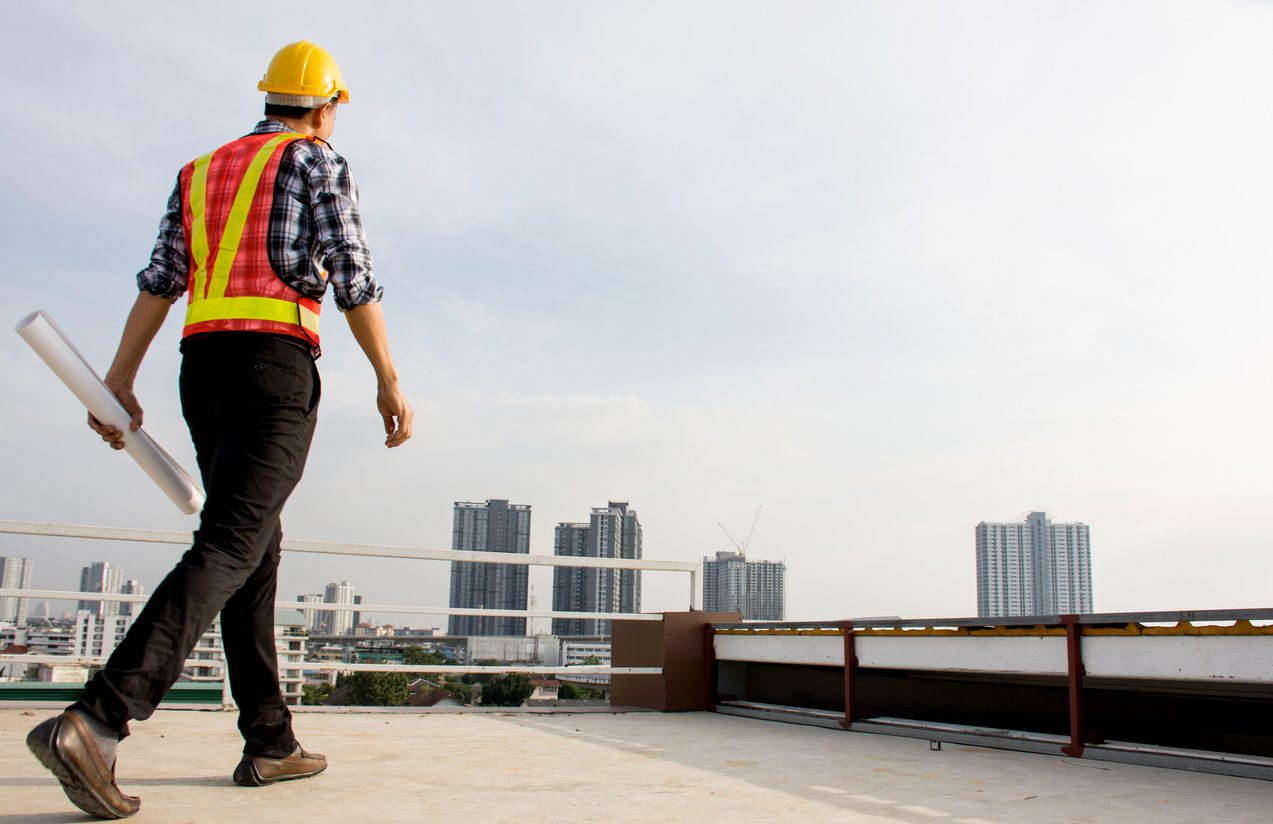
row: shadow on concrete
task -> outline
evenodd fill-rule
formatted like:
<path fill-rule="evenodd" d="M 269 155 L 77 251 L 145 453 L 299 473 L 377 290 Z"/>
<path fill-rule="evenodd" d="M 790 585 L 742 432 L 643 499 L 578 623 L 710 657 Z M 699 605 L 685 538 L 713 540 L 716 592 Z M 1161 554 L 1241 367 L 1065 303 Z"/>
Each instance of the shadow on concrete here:
<path fill-rule="evenodd" d="M 743 782 L 850 813 L 918 824 L 939 819 L 959 824 L 1000 824 L 1070 820 L 1142 820 L 1131 797 L 1149 795 L 1186 803 L 1192 789 L 1209 794 L 1247 784 L 1249 780 L 1113 764 L 1109 770 L 1074 769 L 1087 764 L 1069 764 L 1063 759 L 947 743 L 940 751 L 930 751 L 928 741 L 855 733 L 705 713 L 684 713 L 686 731 L 679 741 L 642 733 L 641 726 L 622 723 L 622 715 L 599 729 L 595 716 L 587 726 L 574 724 L 569 717 L 495 716 L 500 722 L 520 724 L 544 733 L 634 754 L 671 760 L 694 770 Z M 1193 822 L 1183 808 L 1170 814 L 1157 813 L 1157 823 Z"/>
<path fill-rule="evenodd" d="M 927 741 L 896 739 L 893 743 L 905 751 L 892 756 L 872 747 L 855 748 L 845 736 L 856 735 L 812 726 L 799 726 L 706 713 L 672 714 L 700 727 L 701 741 L 669 742 L 662 736 L 643 736 L 639 727 L 620 726 L 604 731 L 586 730 L 571 723 L 570 717 L 519 717 L 497 716 L 498 720 L 523 724 L 539 731 L 632 754 L 672 760 L 690 769 L 740 781 L 849 813 L 915 824 L 929 824 L 938 819 L 965 824 L 1006 824 L 1023 820 L 1019 814 L 1000 806 L 931 791 L 933 773 L 942 769 L 943 752 L 933 752 L 930 760 Z M 878 781 L 861 780 L 885 772 L 892 778 L 890 792 L 881 792 Z M 769 734 L 783 741 L 792 732 L 799 740 L 784 741 L 786 749 L 761 740 Z M 911 772 L 916 787 L 904 787 L 896 779 Z"/>

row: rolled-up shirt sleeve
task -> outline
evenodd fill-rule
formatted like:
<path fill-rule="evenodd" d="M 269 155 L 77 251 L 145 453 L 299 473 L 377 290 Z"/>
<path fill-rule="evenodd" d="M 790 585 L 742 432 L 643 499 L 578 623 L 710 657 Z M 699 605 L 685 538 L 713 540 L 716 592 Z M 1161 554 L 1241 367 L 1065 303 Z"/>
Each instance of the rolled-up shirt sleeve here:
<path fill-rule="evenodd" d="M 161 219 L 158 237 L 151 255 L 150 265 L 137 274 L 138 289 L 160 297 L 167 298 L 174 302 L 183 295 L 187 287 L 189 261 L 184 234 L 180 178 L 169 199 L 165 213 Z"/>
<path fill-rule="evenodd" d="M 331 153 L 319 159 L 308 171 L 307 186 L 311 210 L 315 223 L 315 235 L 336 304 L 343 311 L 355 306 L 379 302 L 384 294 L 372 271 L 372 259 L 357 207 L 358 189 L 344 159 Z"/>

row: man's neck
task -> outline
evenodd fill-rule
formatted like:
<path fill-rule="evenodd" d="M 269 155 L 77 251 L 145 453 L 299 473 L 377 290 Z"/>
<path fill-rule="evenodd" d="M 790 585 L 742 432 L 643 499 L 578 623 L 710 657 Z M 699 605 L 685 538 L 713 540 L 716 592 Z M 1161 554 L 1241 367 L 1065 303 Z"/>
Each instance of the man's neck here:
<path fill-rule="evenodd" d="M 318 128 L 307 119 L 289 118 L 271 115 L 266 118 L 272 120 L 282 123 L 298 133 L 312 137 L 316 136 Z"/>

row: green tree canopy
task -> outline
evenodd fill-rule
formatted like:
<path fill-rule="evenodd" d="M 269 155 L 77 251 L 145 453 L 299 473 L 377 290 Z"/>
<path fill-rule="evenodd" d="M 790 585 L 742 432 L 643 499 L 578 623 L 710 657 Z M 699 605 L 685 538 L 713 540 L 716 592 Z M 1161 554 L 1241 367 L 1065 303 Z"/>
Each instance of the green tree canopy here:
<path fill-rule="evenodd" d="M 307 705 L 318 705 L 333 692 L 333 686 L 330 684 L 323 684 L 317 685 L 303 684 L 303 693 L 302 704 Z"/>
<path fill-rule="evenodd" d="M 484 686 L 481 702 L 483 706 L 519 706 L 534 693 L 535 689 L 528 675 L 521 673 L 510 673 L 494 678 Z"/>
<path fill-rule="evenodd" d="M 489 683 L 500 676 L 495 673 L 465 673 L 460 680 L 466 684 L 481 684 L 485 685 Z M 475 662 L 477 666 L 498 666 L 501 662 L 495 659 L 480 659 Z"/>
<path fill-rule="evenodd" d="M 409 693 L 407 673 L 398 672 L 369 672 L 364 671 L 352 673 L 346 680 L 348 688 L 346 706 L 401 706 L 406 703 Z"/>
<path fill-rule="evenodd" d="M 437 653 L 424 650 L 420 645 L 409 645 L 403 650 L 402 657 L 403 664 L 414 665 L 443 665 L 451 662 L 446 657 Z"/>
<path fill-rule="evenodd" d="M 572 682 L 562 681 L 558 691 L 558 698 L 569 700 L 582 699 L 584 696 L 584 690 Z"/>

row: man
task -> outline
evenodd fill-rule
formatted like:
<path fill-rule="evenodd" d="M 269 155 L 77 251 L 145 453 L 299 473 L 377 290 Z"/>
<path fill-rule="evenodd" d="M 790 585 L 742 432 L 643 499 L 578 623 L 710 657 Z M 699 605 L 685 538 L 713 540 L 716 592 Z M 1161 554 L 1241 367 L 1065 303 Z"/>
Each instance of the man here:
<path fill-rule="evenodd" d="M 218 612 L 245 751 L 232 779 L 249 787 L 316 775 L 327 767 L 325 757 L 302 750 L 292 733 L 289 713 L 280 690 L 274 641 L 274 606 L 282 534 L 280 512 L 303 471 L 314 429 L 320 392 L 315 360 L 319 355 L 318 316 L 328 284 L 378 379 L 377 401 L 390 449 L 411 437 L 412 410 L 400 390 L 387 342 L 380 297 L 356 204 L 357 189 L 344 160 L 328 146 L 339 104 L 350 98 L 333 56 L 311 42 L 298 42 L 278 51 L 258 88 L 266 92 L 266 117 L 251 133 L 189 163 L 180 171 L 149 266 L 137 276 L 140 290 L 105 382 L 132 415 L 131 431 L 140 428 L 144 415 L 131 387 L 147 349 L 177 297 L 187 294 L 179 392 L 207 496 L 193 546 L 157 588 L 127 635 L 75 704 L 29 733 L 27 746 L 57 777 L 73 804 L 101 818 L 124 818 L 139 810 L 140 799 L 122 794 L 114 782 L 115 749 L 133 719 L 146 719 L 182 672 L 184 661 Z M 122 449 L 125 434 L 90 417 L 89 424 L 113 448 Z"/>

